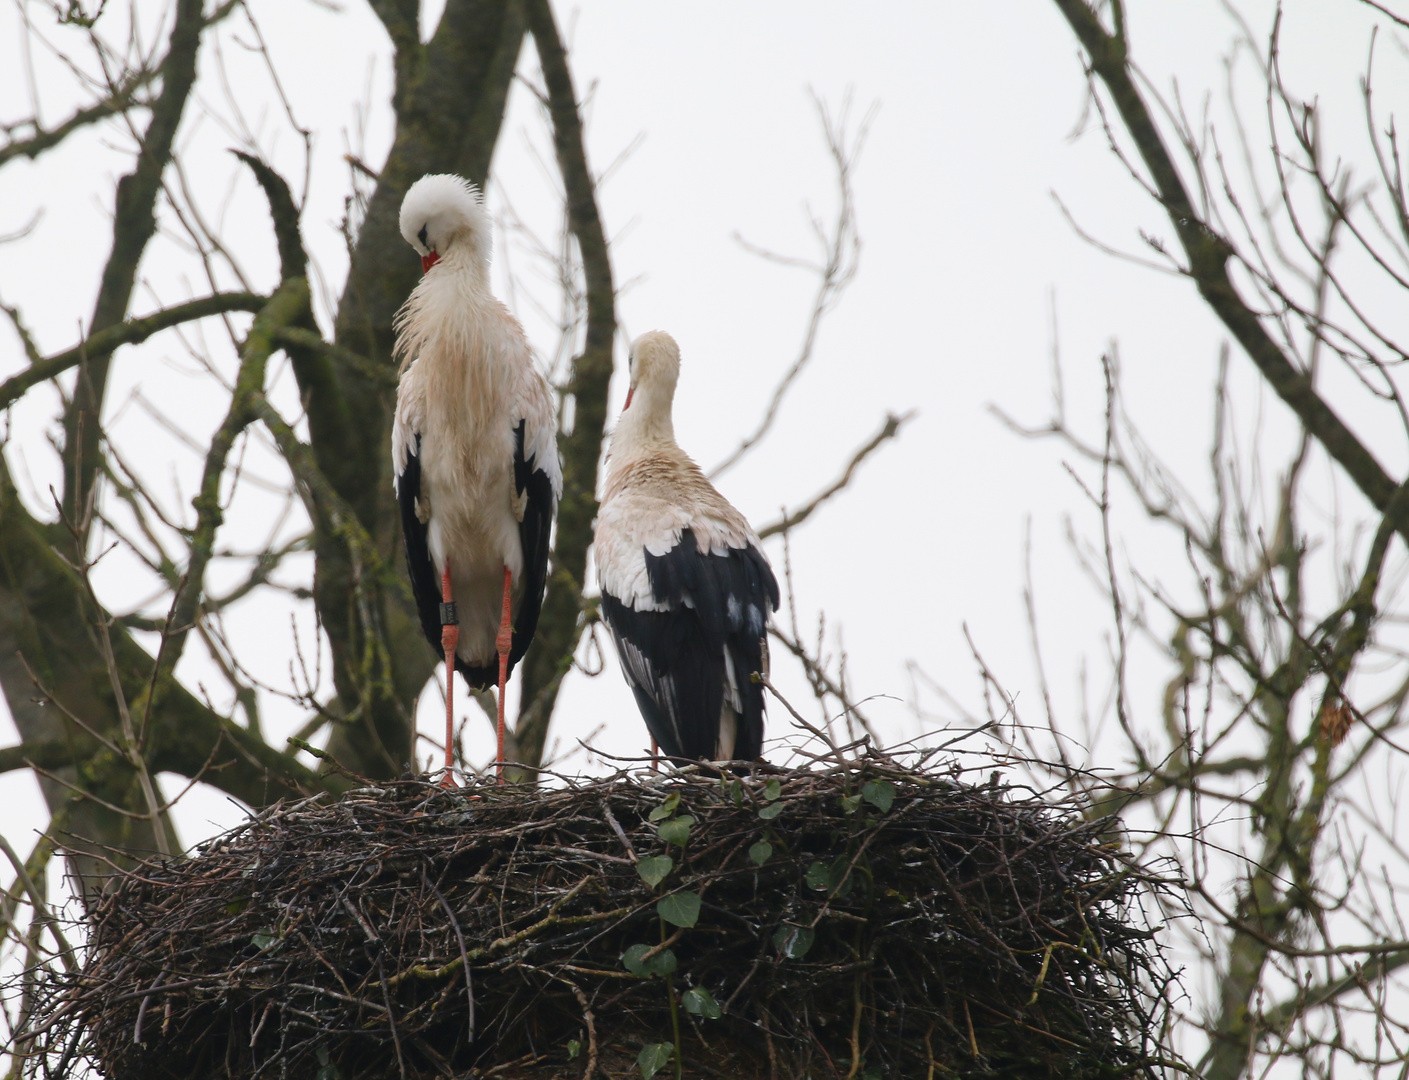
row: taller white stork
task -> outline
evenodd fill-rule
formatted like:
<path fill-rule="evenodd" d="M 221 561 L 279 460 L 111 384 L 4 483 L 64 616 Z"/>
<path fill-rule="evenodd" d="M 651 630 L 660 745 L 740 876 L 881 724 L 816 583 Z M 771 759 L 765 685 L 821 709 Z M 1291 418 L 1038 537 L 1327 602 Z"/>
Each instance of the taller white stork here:
<path fill-rule="evenodd" d="M 605 492 L 597 518 L 594 553 L 601 592 L 601 613 L 615 640 L 623 671 L 654 741 L 671 757 L 720 761 L 757 759 L 761 754 L 764 724 L 763 686 L 750 675 L 768 673 L 766 625 L 769 612 L 778 608 L 779 589 L 759 540 L 745 518 L 719 493 L 675 440 L 671 411 L 680 367 L 680 350 L 671 335 L 656 330 L 638 337 L 630 349 L 630 389 L 611 441 Z"/>
<path fill-rule="evenodd" d="M 498 687 L 496 771 L 501 781 L 504 756 L 504 700 L 506 679 L 534 636 L 545 587 L 551 528 L 562 488 L 552 391 L 535 365 L 522 327 L 489 289 L 490 225 L 476 187 L 455 175 L 426 175 L 409 188 L 400 211 L 400 233 L 421 256 L 424 274 L 398 314 L 396 354 L 403 361 L 392 433 L 393 464 L 411 582 L 426 638 L 444 654 L 446 665 L 446 784 L 453 784 L 453 672 L 458 669 L 473 688 Z"/>

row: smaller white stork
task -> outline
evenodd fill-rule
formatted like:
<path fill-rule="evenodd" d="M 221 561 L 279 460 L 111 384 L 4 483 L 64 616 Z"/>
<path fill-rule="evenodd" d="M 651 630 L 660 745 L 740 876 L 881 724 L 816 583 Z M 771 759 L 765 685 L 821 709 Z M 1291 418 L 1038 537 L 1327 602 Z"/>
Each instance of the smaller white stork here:
<path fill-rule="evenodd" d="M 763 686 L 750 675 L 768 673 L 766 618 L 779 604 L 778 585 L 756 534 L 743 517 L 713 486 L 675 440 L 671 411 L 681 362 L 679 348 L 671 335 L 655 330 L 637 338 L 630 351 L 630 389 L 611 441 L 607 478 L 595 530 L 595 561 L 601 589 L 601 612 L 615 642 L 622 667 L 653 740 L 670 757 L 697 760 L 752 760 L 761 756 L 764 722 Z"/>
<path fill-rule="evenodd" d="M 400 232 L 422 258 L 423 275 L 398 314 L 396 354 L 403 360 L 392 433 L 392 456 L 410 577 L 424 632 L 446 661 L 446 784 L 453 784 L 453 675 L 456 668 L 475 689 L 498 684 L 496 771 L 502 783 L 505 685 L 511 668 L 523 656 L 534 634 L 545 588 L 551 529 L 562 488 L 552 391 L 535 364 L 522 327 L 489 290 L 490 225 L 476 187 L 454 175 L 427 175 L 410 187 L 400 209 Z"/>

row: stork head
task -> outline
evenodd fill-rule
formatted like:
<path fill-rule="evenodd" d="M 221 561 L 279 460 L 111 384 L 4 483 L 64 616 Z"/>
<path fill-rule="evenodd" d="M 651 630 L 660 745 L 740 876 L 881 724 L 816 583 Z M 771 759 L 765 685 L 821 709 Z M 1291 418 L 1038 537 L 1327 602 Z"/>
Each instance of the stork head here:
<path fill-rule="evenodd" d="M 645 412 L 660 414 L 669 419 L 680 368 L 680 353 L 678 345 L 671 335 L 663 331 L 650 331 L 637 337 L 631 346 L 628 357 L 630 380 L 628 393 L 624 409 L 630 409 L 639 391 L 641 400 L 637 408 Z"/>
<path fill-rule="evenodd" d="M 474 185 L 460 177 L 448 174 L 425 175 L 410 187 L 403 200 L 400 212 L 400 231 L 403 238 L 421 255 L 424 273 L 441 259 L 453 255 L 460 261 L 468 260 L 470 265 L 484 266 L 488 264 L 491 247 L 490 225 L 479 191 Z"/>

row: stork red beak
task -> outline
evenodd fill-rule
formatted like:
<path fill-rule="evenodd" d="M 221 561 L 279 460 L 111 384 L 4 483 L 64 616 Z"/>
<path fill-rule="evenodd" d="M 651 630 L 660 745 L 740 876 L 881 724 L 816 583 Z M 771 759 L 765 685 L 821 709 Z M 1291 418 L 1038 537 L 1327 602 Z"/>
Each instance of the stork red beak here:
<path fill-rule="evenodd" d="M 628 391 L 623 408 L 623 412 L 630 407 L 634 391 L 634 387 L 628 389 Z"/>
<path fill-rule="evenodd" d="M 438 262 L 440 257 L 437 252 L 432 251 L 427 255 L 422 256 L 421 259 L 423 270 L 423 274 L 427 272 Z"/>

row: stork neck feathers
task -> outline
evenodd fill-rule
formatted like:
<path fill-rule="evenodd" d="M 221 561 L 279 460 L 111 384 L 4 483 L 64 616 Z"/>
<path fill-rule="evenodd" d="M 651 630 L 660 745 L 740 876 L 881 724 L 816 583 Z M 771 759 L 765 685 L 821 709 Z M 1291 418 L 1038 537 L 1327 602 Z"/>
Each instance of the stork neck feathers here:
<path fill-rule="evenodd" d="M 431 284 L 454 277 L 460 287 L 489 294 L 489 255 L 481 249 L 474 234 L 467 231 L 452 238 L 434 266 L 423 275 L 421 284 Z"/>
<path fill-rule="evenodd" d="M 445 254 L 419 281 L 396 316 L 395 327 L 397 332 L 396 355 L 400 359 L 402 372 L 418 356 L 440 354 L 465 355 L 482 340 L 484 323 L 496 320 L 502 307 L 489 289 L 488 262 L 468 245 L 451 245 Z"/>
<path fill-rule="evenodd" d="M 661 386 L 645 382 L 633 388 L 631 405 L 620 416 L 613 439 L 614 452 L 619 446 L 622 456 L 632 456 L 640 450 L 656 448 L 678 448 L 675 438 L 672 411 L 675 385 Z"/>
<path fill-rule="evenodd" d="M 679 347 L 670 335 L 662 331 L 650 331 L 633 341 L 629 356 L 629 369 L 632 377 L 629 404 L 622 413 L 613 436 L 609 470 L 617 471 L 630 461 L 647 455 L 689 460 L 676 443 L 672 417 L 673 402 L 680 369 Z"/>

